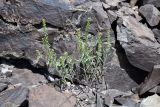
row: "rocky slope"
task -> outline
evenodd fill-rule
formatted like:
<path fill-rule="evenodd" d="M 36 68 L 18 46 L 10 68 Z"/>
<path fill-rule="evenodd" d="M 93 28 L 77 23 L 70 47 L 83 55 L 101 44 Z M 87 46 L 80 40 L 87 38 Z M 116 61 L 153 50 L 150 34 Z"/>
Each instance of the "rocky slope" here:
<path fill-rule="evenodd" d="M 160 81 L 160 5 L 160 0 L 19 0 L 0 0 L 0 107 L 78 107 L 159 107 L 160 97 L 157 95 L 160 94 L 160 89 L 159 85 Z M 91 36 L 95 36 L 100 31 L 103 35 L 103 40 L 107 41 L 106 32 L 110 30 L 112 49 L 111 54 L 105 64 L 105 81 L 106 85 L 102 87 L 100 83 L 94 88 L 82 85 L 72 84 L 68 81 L 66 90 L 59 92 L 59 89 L 56 84 L 57 78 L 52 70 L 47 69 L 45 58 L 37 62 L 36 50 L 39 50 L 46 54 L 46 52 L 42 44 L 41 37 L 42 39 L 42 18 L 45 18 L 47 22 L 47 29 L 49 37 L 49 41 L 52 45 L 58 55 L 62 55 L 66 51 L 70 54 L 72 54 L 76 57 L 78 53 L 76 53 L 76 44 L 75 31 L 80 27 L 83 33 L 86 25 L 86 21 L 89 16 L 91 19 L 91 25 L 89 32 Z"/>

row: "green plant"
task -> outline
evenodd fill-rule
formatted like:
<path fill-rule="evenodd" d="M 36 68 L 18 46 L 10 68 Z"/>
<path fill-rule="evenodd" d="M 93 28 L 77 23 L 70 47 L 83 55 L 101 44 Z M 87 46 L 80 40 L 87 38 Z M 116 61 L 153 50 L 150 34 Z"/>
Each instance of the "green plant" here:
<path fill-rule="evenodd" d="M 82 33 L 79 28 L 76 33 L 77 43 L 77 50 L 79 54 L 79 58 L 78 60 L 74 60 L 70 54 L 69 56 L 67 52 L 64 52 L 63 56 L 58 57 L 56 54 L 54 50 L 49 43 L 48 39 L 48 35 L 46 26 L 46 22 L 44 18 L 42 21 L 43 25 L 43 35 L 42 41 L 43 45 L 46 50 L 46 54 L 45 57 L 39 52 L 41 51 L 37 51 L 37 57 L 38 59 L 43 57 L 46 59 L 47 63 L 46 63 L 48 67 L 56 68 L 55 69 L 61 78 L 62 85 L 63 84 L 65 84 L 67 80 L 73 80 L 75 76 L 79 78 L 77 79 L 83 79 L 87 81 L 87 82 L 91 82 L 93 81 L 102 79 L 104 66 L 103 68 L 105 59 L 107 54 L 110 50 L 111 45 L 110 44 L 110 35 L 108 31 L 107 38 L 107 43 L 103 43 L 102 40 L 102 34 L 100 33 L 98 33 L 95 45 L 94 47 L 90 46 L 89 43 L 90 41 L 93 42 L 93 37 L 89 42 L 89 35 L 90 23 L 91 19 L 89 17 L 86 24 L 85 33 L 83 36 Z M 76 64 L 76 67 L 80 68 L 81 74 L 79 75 L 77 75 L 75 66 Z M 81 38 L 84 36 L 85 36 L 85 38 Z"/>
<path fill-rule="evenodd" d="M 83 72 L 82 73 L 83 76 L 85 80 L 89 82 L 90 81 L 98 80 L 102 79 L 103 73 L 103 71 L 104 67 L 103 67 L 105 60 L 107 56 L 110 51 L 111 46 L 110 41 L 110 33 L 108 30 L 107 35 L 107 43 L 103 43 L 102 40 L 102 33 L 98 33 L 96 41 L 96 43 L 95 47 L 91 47 L 88 45 L 89 41 L 89 36 L 88 38 L 89 33 L 90 23 L 90 18 L 88 18 L 85 30 L 85 39 L 82 39 L 82 37 L 81 33 L 79 29 L 78 28 L 76 36 L 77 38 L 78 49 L 80 56 L 79 61 L 80 65 L 79 66 Z M 92 38 L 91 42 L 95 41 Z M 104 45 L 105 44 L 107 45 Z M 94 49 L 95 48 L 97 49 Z"/>

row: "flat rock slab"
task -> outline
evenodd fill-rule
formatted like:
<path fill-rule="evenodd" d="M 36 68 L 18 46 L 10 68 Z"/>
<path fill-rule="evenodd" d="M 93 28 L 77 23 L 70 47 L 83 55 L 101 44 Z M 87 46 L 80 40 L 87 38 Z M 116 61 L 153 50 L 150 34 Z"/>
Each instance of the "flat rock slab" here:
<path fill-rule="evenodd" d="M 52 87 L 46 85 L 42 85 L 42 86 L 37 87 L 30 90 L 29 97 L 29 106 L 32 107 L 74 107 L 74 106 L 76 103 L 76 99 L 72 94 L 66 93 L 61 93 L 57 91 Z"/>

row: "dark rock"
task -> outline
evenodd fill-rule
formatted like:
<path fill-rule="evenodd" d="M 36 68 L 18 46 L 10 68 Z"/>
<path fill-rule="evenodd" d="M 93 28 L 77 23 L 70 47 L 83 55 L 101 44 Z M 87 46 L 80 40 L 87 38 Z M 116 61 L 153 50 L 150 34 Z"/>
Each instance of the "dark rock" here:
<path fill-rule="evenodd" d="M 0 11 L 0 15 L 1 14 L 3 18 L 9 22 L 14 22 L 24 24 L 25 21 L 25 24 L 29 24 L 30 23 L 34 25 L 35 24 L 39 24 L 41 22 L 42 18 L 44 18 L 46 19 L 48 23 L 52 24 L 53 26 L 60 27 L 64 27 L 65 22 L 70 13 L 69 9 L 69 5 L 66 3 L 62 1 L 63 2 L 60 2 L 56 0 L 49 0 L 45 1 L 41 0 L 37 1 L 36 2 L 32 0 L 28 0 L 28 1 L 23 0 L 21 1 L 17 1 L 19 2 L 13 1 L 7 1 L 10 3 L 6 3 L 6 1 L 3 1 L 5 6 L 1 7 L 3 11 Z M 14 11 L 9 11 L 12 10 Z M 66 17 L 63 17 L 64 16 Z"/>
<path fill-rule="evenodd" d="M 86 14 L 82 14 L 81 20 L 80 25 L 81 23 L 81 28 L 84 29 L 86 25 L 86 20 L 89 18 L 91 18 L 91 23 L 90 30 L 89 32 L 95 35 L 98 33 L 96 32 L 101 32 L 106 34 L 107 30 L 110 30 L 111 29 L 111 25 L 107 14 L 104 10 L 102 6 L 102 3 L 100 2 L 96 3 L 98 2 L 90 4 L 94 7 L 90 10 L 92 11 L 88 11 Z"/>
<path fill-rule="evenodd" d="M 3 90 L 7 89 L 8 85 L 3 83 L 0 83 L 0 92 L 5 91 Z"/>
<path fill-rule="evenodd" d="M 152 30 L 156 39 L 159 44 L 160 42 L 160 30 L 158 29 L 154 29 Z"/>
<path fill-rule="evenodd" d="M 21 104 L 27 100 L 28 92 L 29 92 L 27 88 L 20 87 L 16 87 L 16 88 L 4 91 L 5 92 L 0 93 L 0 107 L 20 107 Z"/>
<path fill-rule="evenodd" d="M 111 65 L 109 66 L 108 66 L 105 79 L 106 79 L 106 83 L 108 84 L 108 88 L 111 89 L 117 89 L 123 91 L 127 91 L 131 89 L 132 88 L 137 86 L 137 82 L 136 84 L 129 76 L 126 72 L 125 70 L 120 67 L 116 65 Z M 120 84 L 122 85 L 119 85 Z"/>
<path fill-rule="evenodd" d="M 138 86 L 137 81 L 140 81 L 135 79 L 137 72 L 134 70 L 138 70 L 136 69 L 130 65 L 129 65 L 127 60 L 126 60 L 124 56 L 124 55 L 126 55 L 121 52 L 119 52 L 118 55 L 118 57 L 116 53 L 113 53 L 111 61 L 109 61 L 109 62 L 106 66 L 105 80 L 107 84 L 108 89 L 116 89 L 122 91 L 128 91 L 132 88 Z M 125 63 L 123 67 L 121 62 Z M 119 58 L 120 57 L 122 58 Z M 120 84 L 122 85 L 119 85 Z"/>
<path fill-rule="evenodd" d="M 159 73 L 160 69 L 160 65 L 155 65 L 157 66 L 154 66 L 153 70 L 150 74 L 146 79 L 144 82 L 144 83 L 141 84 L 138 89 L 137 89 L 139 94 L 141 95 L 144 94 L 144 93 L 158 85 L 160 82 L 160 71 Z"/>
<path fill-rule="evenodd" d="M 148 28 L 142 24 L 140 23 L 134 18 L 130 16 L 123 16 L 123 17 L 119 19 L 117 23 L 118 23 L 117 30 L 117 40 L 120 41 L 121 46 L 123 47 L 126 53 L 127 57 L 129 61 L 132 65 L 145 71 L 151 72 L 154 65 L 160 64 L 160 52 L 159 48 L 160 46 L 154 37 L 154 35 L 152 31 Z"/>
<path fill-rule="evenodd" d="M 45 85 L 41 85 L 43 86 L 39 86 L 31 89 L 29 95 L 29 107 L 54 107 L 52 106 L 61 107 L 74 107 L 74 106 L 76 102 L 76 98 L 70 93 L 61 93 L 57 91 L 52 87 Z"/>
<path fill-rule="evenodd" d="M 41 50 L 41 52 L 43 52 L 42 47 L 35 39 L 34 41 L 34 37 L 33 35 L 35 34 L 28 33 L 24 33 L 26 34 L 16 31 L 5 34 L 0 34 L 0 57 L 11 58 L 22 58 L 27 59 L 29 60 L 32 65 L 33 63 L 33 65 L 37 63 L 37 55 L 36 50 Z M 41 64 L 39 61 L 39 65 L 44 66 L 44 65 L 43 61 Z"/>
<path fill-rule="evenodd" d="M 91 24 L 90 33 L 95 34 L 102 31 L 105 36 L 107 31 L 107 30 L 112 28 L 108 18 L 107 13 L 103 9 L 101 2 L 93 2 L 84 0 L 80 1 L 79 0 L 73 1 L 66 1 L 48 0 L 44 1 L 44 0 L 37 1 L 31 0 L 25 1 L 27 0 L 15 1 L 10 0 L 8 1 L 2 1 L 0 5 L 0 57 L 7 58 L 23 58 L 29 60 L 32 65 L 36 65 L 45 66 L 45 60 L 43 59 L 38 62 L 36 54 L 36 50 L 40 50 L 41 52 L 45 54 L 45 50 L 39 41 L 41 40 L 42 32 L 42 24 L 41 22 L 42 18 L 45 18 L 47 22 L 47 27 L 49 34 L 49 41 L 55 49 L 56 52 L 61 55 L 64 51 L 68 51 L 69 53 L 73 54 L 76 46 L 74 37 L 75 37 L 74 33 L 77 27 L 82 27 L 83 31 L 86 25 L 87 18 L 91 16 Z M 92 6 L 91 11 L 89 11 L 89 6 Z M 115 36 L 112 34 L 113 38 Z"/>
<path fill-rule="evenodd" d="M 160 20 L 160 11 L 155 7 L 153 6 L 155 5 L 147 4 L 145 5 L 140 7 L 139 12 L 144 16 L 142 17 L 146 17 L 145 18 L 149 24 L 151 26 L 155 26 L 159 24 Z"/>
<path fill-rule="evenodd" d="M 143 5 L 148 4 L 153 4 L 154 6 L 159 8 L 160 6 L 160 1 L 158 0 L 142 0 Z"/>

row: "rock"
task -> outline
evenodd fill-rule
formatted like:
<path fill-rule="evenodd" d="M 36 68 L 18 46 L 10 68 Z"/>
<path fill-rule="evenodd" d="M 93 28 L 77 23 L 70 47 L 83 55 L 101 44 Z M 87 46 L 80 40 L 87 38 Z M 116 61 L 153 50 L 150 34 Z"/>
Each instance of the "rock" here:
<path fill-rule="evenodd" d="M 103 2 L 102 3 L 103 7 L 105 10 L 109 10 L 110 8 L 111 7 L 107 4 Z"/>
<path fill-rule="evenodd" d="M 5 92 L 0 93 L 0 107 L 19 107 L 27 100 L 28 92 L 29 92 L 27 88 L 20 87 L 16 87 L 16 88 L 4 91 Z"/>
<path fill-rule="evenodd" d="M 130 107 L 139 107 L 139 103 L 136 102 L 130 99 L 128 99 L 126 103 L 125 101 L 125 105 L 124 103 L 123 106 Z"/>
<path fill-rule="evenodd" d="M 152 30 L 156 39 L 159 44 L 160 42 L 160 30 L 158 29 L 154 29 Z"/>
<path fill-rule="evenodd" d="M 140 14 L 142 14 L 143 18 L 144 16 L 145 18 L 149 24 L 151 26 L 155 26 L 159 24 L 160 20 L 160 11 L 155 7 L 153 6 L 155 5 L 147 4 L 143 6 L 141 6 L 139 10 Z"/>
<path fill-rule="evenodd" d="M 41 49 L 43 49 L 41 44 L 39 43 L 35 40 L 34 39 L 33 32 L 32 34 L 30 33 L 25 33 L 25 34 L 18 31 L 11 32 L 10 30 L 10 33 L 5 34 L 5 33 L 0 34 L 0 57 L 2 57 L 8 59 L 15 59 L 13 58 L 25 59 L 29 60 L 32 65 L 36 64 L 37 62 L 37 55 L 36 50 L 40 50 L 41 52 L 45 52 Z M 40 63 L 40 62 L 37 63 L 41 66 L 44 66 L 45 64 L 44 62 Z"/>
<path fill-rule="evenodd" d="M 74 107 L 75 103 L 76 103 L 76 99 L 72 94 L 68 93 L 61 93 L 57 91 L 52 87 L 45 85 L 44 85 L 34 88 L 31 89 L 29 95 L 29 106 L 32 107 L 53 107 L 54 104 L 57 107 Z"/>
<path fill-rule="evenodd" d="M 142 101 L 140 105 L 140 107 L 159 107 L 160 103 L 160 97 L 156 94 L 151 96 L 150 96 L 146 98 L 143 100 Z"/>
<path fill-rule="evenodd" d="M 128 106 L 131 104 L 129 103 L 133 103 L 130 105 L 135 107 L 136 104 L 137 107 L 139 106 L 137 106 L 140 101 L 138 94 L 134 94 L 130 96 L 126 96 L 122 97 L 124 96 L 116 97 L 115 100 L 122 105 L 127 106 Z"/>
<path fill-rule="evenodd" d="M 159 94 L 160 94 L 160 86 L 159 85 L 155 87 L 148 91 L 151 93 L 156 94 L 154 93 Z"/>
<path fill-rule="evenodd" d="M 104 103 L 105 105 L 110 107 L 113 103 L 114 101 L 114 99 L 109 96 L 105 96 Z"/>
<path fill-rule="evenodd" d="M 75 43 L 75 31 L 77 27 L 82 27 L 83 31 L 86 25 L 87 18 L 91 16 L 92 23 L 91 21 L 91 26 L 90 33 L 95 34 L 102 32 L 106 35 L 107 29 L 111 29 L 111 25 L 109 21 L 108 17 L 106 13 L 103 9 L 101 2 L 95 2 L 83 0 L 75 0 L 69 1 L 63 0 L 59 1 L 55 0 L 41 0 L 37 1 L 31 0 L 26 1 L 22 0 L 20 1 L 2 1 L 0 5 L 0 42 L 0 57 L 7 58 L 16 58 L 29 60 L 32 65 L 45 66 L 45 60 L 37 61 L 36 50 L 40 50 L 45 55 L 46 52 L 41 43 L 42 33 L 42 27 L 41 22 L 42 18 L 45 18 L 47 22 L 47 27 L 49 35 L 49 41 L 55 49 L 57 53 L 61 55 L 65 51 L 69 51 L 70 54 L 74 53 L 76 44 Z"/>
<path fill-rule="evenodd" d="M 120 96 L 129 96 L 133 94 L 134 93 L 127 91 L 129 92 L 124 92 L 114 89 L 109 89 L 107 90 L 106 91 L 105 97 L 106 96 L 111 96 L 109 97 L 114 98 Z"/>
<path fill-rule="evenodd" d="M 138 91 L 139 95 L 145 94 L 144 93 L 158 85 L 160 82 L 160 71 L 159 73 L 160 69 L 160 65 L 155 65 L 157 66 L 154 66 L 153 70 L 150 74 L 140 86 L 139 85 Z"/>
<path fill-rule="evenodd" d="M 1 1 L 0 10 L 0 16 L 1 14 L 0 23 L 0 57 L 17 58 L 23 58 L 29 60 L 32 65 L 36 64 L 41 66 L 45 66 L 45 61 L 43 61 L 37 62 L 37 55 L 36 50 L 40 50 L 43 53 L 45 53 L 44 49 L 38 40 L 39 40 L 41 35 L 38 31 L 42 27 L 41 22 L 42 18 L 45 18 L 47 22 L 47 27 L 50 26 L 48 27 L 59 29 L 64 29 L 65 24 L 67 26 L 66 21 L 74 10 L 71 11 L 70 7 L 72 3 L 63 1 L 60 2 L 56 0 L 52 0 L 42 1 L 44 0 L 36 1 L 32 0 L 24 1 L 26 0 L 18 1 L 14 1 L 16 0 L 12 1 Z"/>
<path fill-rule="evenodd" d="M 118 16 L 117 15 L 116 13 L 110 10 L 108 10 L 107 13 L 109 17 L 110 22 L 111 24 L 115 21 L 116 21 Z"/>
<path fill-rule="evenodd" d="M 96 98 L 96 106 L 99 107 L 103 107 L 103 101 L 100 95 L 98 94 L 100 93 L 97 93 Z"/>
<path fill-rule="evenodd" d="M 118 6 L 120 2 L 124 1 L 126 0 L 111 0 L 113 1 L 107 0 L 103 0 L 103 2 L 114 8 Z"/>
<path fill-rule="evenodd" d="M 116 10 L 116 15 L 117 13 L 118 17 L 129 16 L 135 17 L 139 22 L 142 18 L 138 13 L 138 7 L 131 8 L 127 6 L 122 6 L 117 12 Z"/>
<path fill-rule="evenodd" d="M 19 69 L 15 68 L 13 71 L 13 73 L 12 77 L 9 78 L 10 83 L 14 85 L 15 84 L 21 84 L 21 86 L 30 88 L 33 87 L 43 84 L 47 83 L 47 82 L 46 78 L 42 75 L 37 73 L 33 73 L 31 70 L 25 69 Z"/>
<path fill-rule="evenodd" d="M 107 70 L 105 79 L 109 89 L 117 89 L 123 91 L 128 91 L 132 88 L 137 86 L 137 82 L 136 84 L 129 76 L 126 72 L 125 70 L 118 66 L 114 65 L 110 65 Z M 120 84 L 122 85 L 119 85 Z"/>
<path fill-rule="evenodd" d="M 130 0 L 130 4 L 132 7 L 136 5 L 134 4 L 136 4 L 138 0 Z"/>
<path fill-rule="evenodd" d="M 7 89 L 8 85 L 3 83 L 0 83 L 0 92 L 5 91 L 3 90 Z"/>
<path fill-rule="evenodd" d="M 70 13 L 69 8 L 70 4 L 63 1 L 59 2 L 55 0 L 49 0 L 45 1 L 41 0 L 39 1 L 29 0 L 27 1 L 23 0 L 18 2 L 12 1 L 11 2 L 7 4 L 6 1 L 3 1 L 5 5 L 2 7 L 4 10 L 0 12 L 3 18 L 9 22 L 14 22 L 19 23 L 23 25 L 29 24 L 30 23 L 34 25 L 35 24 L 39 24 L 41 22 L 42 18 L 44 18 L 48 21 L 47 22 L 57 27 L 64 27 L 65 22 Z M 13 13 L 9 10 L 12 9 L 13 11 Z M 65 16 L 67 17 L 62 17 Z M 42 11 L 39 11 L 40 10 Z"/>
<path fill-rule="evenodd" d="M 142 0 L 143 5 L 148 4 L 153 4 L 154 6 L 159 8 L 160 6 L 160 1 L 158 0 Z"/>
<path fill-rule="evenodd" d="M 129 61 L 132 65 L 145 71 L 151 72 L 154 65 L 156 65 L 160 64 L 160 52 L 159 48 L 160 46 L 154 37 L 154 35 L 152 31 L 148 28 L 142 24 L 140 23 L 134 18 L 130 16 L 124 16 L 118 20 L 117 24 L 117 39 L 120 43 L 121 45 L 124 49 L 126 54 Z"/>
<path fill-rule="evenodd" d="M 105 65 L 106 68 L 105 79 L 107 86 L 108 89 L 116 89 L 124 92 L 128 91 L 134 87 L 138 86 L 138 84 L 137 83 L 134 75 L 135 75 L 138 73 L 134 71 L 136 70 L 136 69 L 128 64 L 128 62 L 124 56 L 124 55 L 126 55 L 121 52 L 116 52 L 118 53 L 118 57 L 114 50 L 113 55 L 111 55 L 111 61 Z M 122 61 L 125 65 L 122 68 Z M 119 85 L 120 84 L 122 85 Z"/>
<path fill-rule="evenodd" d="M 113 103 L 116 97 L 123 96 L 129 96 L 133 93 L 127 92 L 127 93 L 119 91 L 120 90 L 113 89 L 110 89 L 106 90 L 105 94 L 106 92 L 104 100 L 104 104 L 110 107 L 112 104 L 113 106 Z"/>

